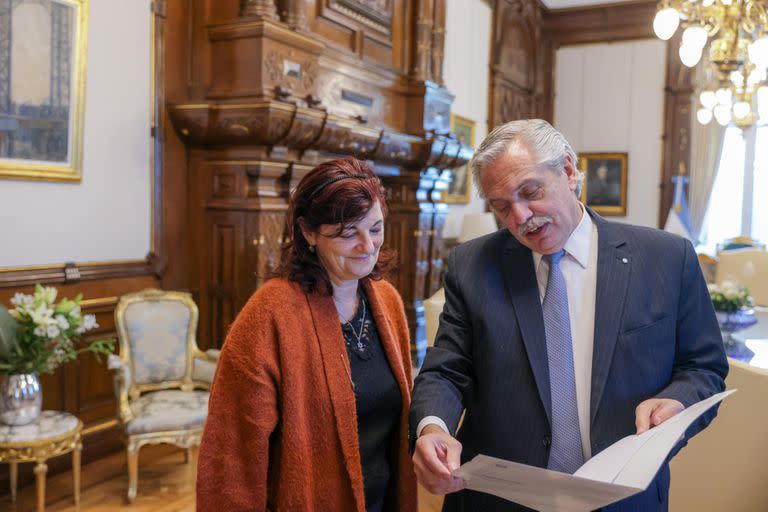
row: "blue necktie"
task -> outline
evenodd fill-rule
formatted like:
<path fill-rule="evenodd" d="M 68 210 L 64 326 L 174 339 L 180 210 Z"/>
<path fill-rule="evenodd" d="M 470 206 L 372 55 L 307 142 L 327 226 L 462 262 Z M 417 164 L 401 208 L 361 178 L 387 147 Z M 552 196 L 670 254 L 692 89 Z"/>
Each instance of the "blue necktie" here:
<path fill-rule="evenodd" d="M 566 283 L 559 265 L 560 261 L 564 254 L 563 250 L 545 257 L 550 265 L 548 282 L 542 307 L 545 331 L 551 394 L 552 439 L 548 468 L 560 472 L 573 474 L 583 463 L 583 456 L 577 405 L 572 343 Z"/>

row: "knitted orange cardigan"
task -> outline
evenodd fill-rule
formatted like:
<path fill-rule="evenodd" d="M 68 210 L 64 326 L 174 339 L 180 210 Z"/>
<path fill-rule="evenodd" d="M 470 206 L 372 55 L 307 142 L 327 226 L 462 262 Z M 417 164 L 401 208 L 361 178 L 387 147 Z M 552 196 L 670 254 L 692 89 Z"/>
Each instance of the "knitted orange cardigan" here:
<path fill-rule="evenodd" d="M 358 437 L 355 396 L 351 385 L 349 364 L 337 313 L 331 297 L 305 294 L 298 285 L 281 278 L 269 280 L 252 296 L 232 326 L 222 350 L 211 392 L 208 416 L 200 448 L 197 482 L 197 510 L 205 512 L 264 511 L 365 511 L 364 490 Z M 392 462 L 397 498 L 391 510 L 408 512 L 417 510 L 416 483 L 408 450 L 408 412 L 412 389 L 409 332 L 401 298 L 388 282 L 364 280 L 365 289 L 383 347 L 403 397 L 400 419 L 397 460 Z"/>

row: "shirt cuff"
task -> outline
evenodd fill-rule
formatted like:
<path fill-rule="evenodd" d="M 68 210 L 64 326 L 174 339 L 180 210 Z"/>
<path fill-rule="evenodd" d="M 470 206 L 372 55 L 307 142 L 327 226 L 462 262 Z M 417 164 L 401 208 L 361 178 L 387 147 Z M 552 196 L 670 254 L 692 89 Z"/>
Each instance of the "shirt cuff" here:
<path fill-rule="evenodd" d="M 427 416 L 422 419 L 419 423 L 416 430 L 416 438 L 420 437 L 422 431 L 426 426 L 431 425 L 436 425 L 445 431 L 445 432 L 450 434 L 449 430 L 447 426 L 443 420 L 436 416 Z"/>

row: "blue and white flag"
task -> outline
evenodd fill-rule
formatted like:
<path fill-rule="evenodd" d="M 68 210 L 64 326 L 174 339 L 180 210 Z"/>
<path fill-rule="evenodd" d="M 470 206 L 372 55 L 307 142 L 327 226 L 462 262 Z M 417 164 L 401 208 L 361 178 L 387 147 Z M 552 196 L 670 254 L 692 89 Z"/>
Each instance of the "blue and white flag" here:
<path fill-rule="evenodd" d="M 674 191 L 674 199 L 667 218 L 664 228 L 665 231 L 679 235 L 695 243 L 693 240 L 687 202 L 683 187 L 688 180 L 687 176 L 674 176 L 672 180 L 675 186 Z"/>

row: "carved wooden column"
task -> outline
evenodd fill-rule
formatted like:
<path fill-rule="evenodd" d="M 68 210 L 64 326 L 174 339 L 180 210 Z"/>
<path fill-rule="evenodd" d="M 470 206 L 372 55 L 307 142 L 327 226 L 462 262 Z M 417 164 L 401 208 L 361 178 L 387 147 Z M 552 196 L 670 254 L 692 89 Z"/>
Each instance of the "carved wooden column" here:
<path fill-rule="evenodd" d="M 278 19 L 276 8 L 273 0 L 241 0 L 240 17 L 255 17 L 276 20 Z"/>
<path fill-rule="evenodd" d="M 443 72 L 444 52 L 446 13 L 446 0 L 435 0 L 434 23 L 432 31 L 432 80 L 438 84 L 443 85 Z"/>
<path fill-rule="evenodd" d="M 434 0 L 417 0 L 417 17 L 415 27 L 415 46 L 414 62 L 412 73 L 415 80 L 421 81 L 430 80 L 431 78 L 430 55 L 432 47 L 433 5 Z"/>
<path fill-rule="evenodd" d="M 305 1 L 301 0 L 280 0 L 280 12 L 282 20 L 293 29 L 298 30 L 306 30 L 307 26 L 307 19 L 304 10 Z"/>

